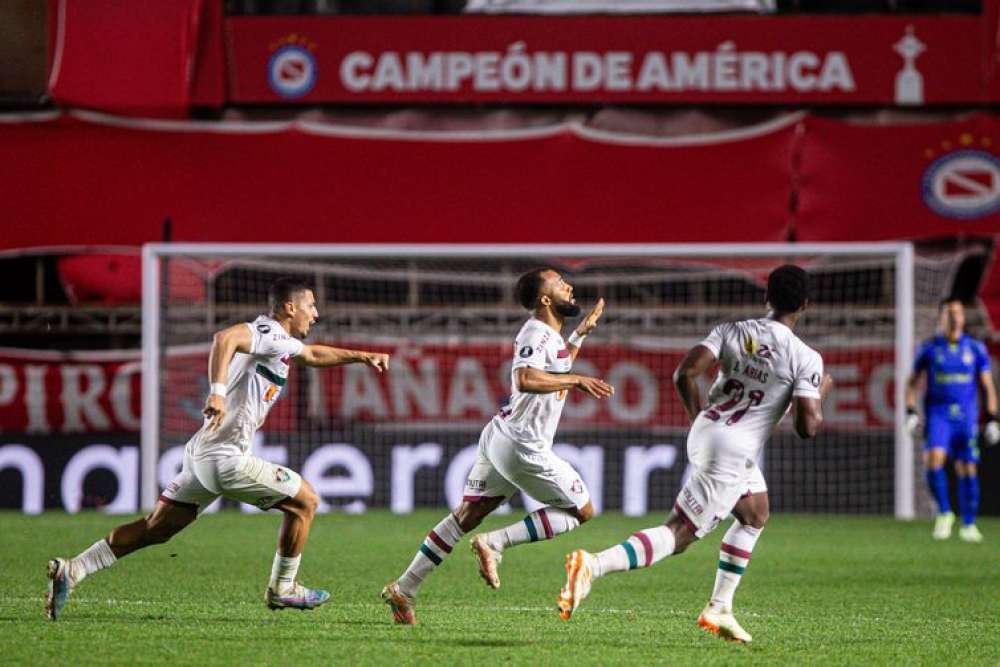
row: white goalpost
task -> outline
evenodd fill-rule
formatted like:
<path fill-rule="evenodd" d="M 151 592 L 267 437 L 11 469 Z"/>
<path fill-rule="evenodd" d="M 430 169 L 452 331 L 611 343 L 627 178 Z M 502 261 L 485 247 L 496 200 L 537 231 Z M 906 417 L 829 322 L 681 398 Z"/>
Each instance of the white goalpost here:
<path fill-rule="evenodd" d="M 449 504 L 475 438 L 499 399 L 511 341 L 525 315 L 511 297 L 518 273 L 543 263 L 566 271 L 584 305 L 603 295 L 608 301 L 606 318 L 579 357 L 584 369 L 616 378 L 620 388 L 612 404 L 597 406 L 578 399 L 567 406 L 556 447 L 579 469 L 605 508 L 632 513 L 659 510 L 676 493 L 683 471 L 686 424 L 669 382 L 677 358 L 721 320 L 763 315 L 763 282 L 770 270 L 786 262 L 800 263 L 814 276 L 814 298 L 798 331 L 805 342 L 819 350 L 836 381 L 823 434 L 815 442 L 799 443 L 784 424 L 764 451 L 764 469 L 777 511 L 888 513 L 907 520 L 921 512 L 914 444 L 906 430 L 903 391 L 917 337 L 930 333 L 932 308 L 950 286 L 960 257 L 917 258 L 911 243 L 868 243 L 444 245 L 156 243 L 143 246 L 141 504 L 150 509 L 180 461 L 180 447 L 197 428 L 212 332 L 266 310 L 266 285 L 283 274 L 303 278 L 313 285 L 321 317 L 309 339 L 335 344 L 375 346 L 395 354 L 387 377 L 374 378 L 351 371 L 293 371 L 292 387 L 274 408 L 259 442 L 264 451 L 311 476 L 327 508 L 353 512 L 380 505 L 398 511 Z"/>

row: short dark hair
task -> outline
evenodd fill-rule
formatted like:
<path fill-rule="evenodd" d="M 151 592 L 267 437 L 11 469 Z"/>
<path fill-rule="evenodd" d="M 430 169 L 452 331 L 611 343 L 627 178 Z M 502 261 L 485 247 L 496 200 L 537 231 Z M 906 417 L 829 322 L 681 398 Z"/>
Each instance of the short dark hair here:
<path fill-rule="evenodd" d="M 283 277 L 274 281 L 270 286 L 268 290 L 268 304 L 272 313 L 276 313 L 282 304 L 292 300 L 296 294 L 312 289 L 310 285 L 304 281 L 300 279 L 288 277 Z"/>
<path fill-rule="evenodd" d="M 807 272 L 799 266 L 787 264 L 779 267 L 772 271 L 768 278 L 766 300 L 775 310 L 781 313 L 794 313 L 804 306 L 809 297 L 809 280 Z"/>
<path fill-rule="evenodd" d="M 939 301 L 938 308 L 940 313 L 949 303 L 957 302 L 965 306 L 965 300 L 960 297 L 956 295 L 952 295 L 944 298 Z"/>
<path fill-rule="evenodd" d="M 515 298 L 525 309 L 532 310 L 536 307 L 541 288 L 544 282 L 543 273 L 550 271 L 556 271 L 556 269 L 548 266 L 543 266 L 532 270 L 524 274 L 519 278 L 515 287 Z"/>

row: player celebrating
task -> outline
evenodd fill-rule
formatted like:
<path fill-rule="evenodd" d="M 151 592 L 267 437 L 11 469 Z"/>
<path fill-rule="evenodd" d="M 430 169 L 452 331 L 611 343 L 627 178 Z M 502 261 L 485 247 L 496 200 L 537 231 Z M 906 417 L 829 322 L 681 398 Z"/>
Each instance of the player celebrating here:
<path fill-rule="evenodd" d="M 752 637 L 736 622 L 732 612 L 733 596 L 769 515 L 767 488 L 757 461 L 763 445 L 775 427 L 794 403 L 794 428 L 801 438 L 815 437 L 822 420 L 821 403 L 832 383 L 819 354 L 807 346 L 792 332 L 807 305 L 808 275 L 798 266 L 786 265 L 775 269 L 768 278 L 767 293 L 768 313 L 765 318 L 721 324 L 686 354 L 673 377 L 677 392 L 693 424 L 686 443 L 692 471 L 664 525 L 639 531 L 622 543 L 594 555 L 579 549 L 566 556 L 567 582 L 557 599 L 561 617 L 567 621 L 590 591 L 592 580 L 610 573 L 649 566 L 669 556 L 681 553 L 694 541 L 708 534 L 731 512 L 736 519 L 723 538 L 714 590 L 698 621 L 699 625 L 727 639 L 749 643 Z M 696 381 L 717 363 L 721 364 L 718 376 L 709 392 L 708 406 L 704 408 Z"/>
<path fill-rule="evenodd" d="M 289 358 L 311 367 L 329 367 L 358 362 L 368 364 L 381 372 L 389 366 L 387 354 L 348 350 L 301 343 L 318 317 L 314 294 L 303 282 L 281 278 L 269 288 L 270 315 L 224 329 L 214 335 L 209 364 L 210 391 L 206 403 L 204 424 L 186 445 L 182 471 L 166 488 L 149 516 L 120 526 L 73 559 L 55 558 L 48 563 L 47 617 L 56 621 L 71 591 L 86 577 L 113 564 L 119 559 L 143 547 L 163 543 L 196 519 L 197 515 L 220 495 L 265 509 L 276 508 L 284 513 L 265 602 L 272 609 L 288 608 L 311 609 L 328 601 L 328 591 L 306 588 L 296 580 L 300 559 L 319 500 L 310 484 L 293 471 L 255 457 L 251 452 L 253 437 L 287 382 Z"/>
<path fill-rule="evenodd" d="M 494 590 L 500 586 L 497 570 L 504 550 L 522 543 L 548 539 L 571 530 L 590 519 L 593 511 L 587 488 L 574 469 L 552 451 L 553 439 L 568 391 L 578 389 L 599 400 L 612 395 L 615 389 L 601 379 L 569 373 L 585 337 L 593 330 L 605 307 L 602 298 L 565 343 L 560 333 L 565 319 L 580 314 L 571 287 L 554 268 L 540 268 L 522 275 L 516 285 L 516 299 L 534 315 L 523 325 L 515 340 L 511 376 L 513 393 L 480 435 L 477 460 L 469 474 L 461 504 L 430 531 L 409 566 L 397 580 L 383 587 L 382 598 L 390 607 L 396 623 L 415 625 L 414 600 L 424 579 L 447 557 L 461 538 L 519 489 L 547 505 L 511 526 L 475 536 L 470 543 L 482 577 Z"/>
<path fill-rule="evenodd" d="M 951 510 L 947 479 L 944 467 L 949 456 L 953 459 L 957 476 L 959 510 L 962 516 L 962 526 L 959 530 L 959 538 L 968 542 L 981 542 L 983 538 L 975 523 L 979 499 L 977 430 L 978 424 L 977 387 L 981 387 L 985 395 L 988 416 L 983 435 L 987 445 L 995 445 L 1000 438 L 997 398 L 991 373 L 989 357 L 983 344 L 964 333 L 965 315 L 963 303 L 957 299 L 947 299 L 941 303 L 940 316 L 942 333 L 924 342 L 917 354 L 912 373 L 906 385 L 907 426 L 915 438 L 920 434 L 920 419 L 915 408 L 917 384 L 921 375 L 926 375 L 924 449 L 926 478 L 932 495 L 939 508 L 932 535 L 935 540 L 949 539 L 955 516 Z"/>

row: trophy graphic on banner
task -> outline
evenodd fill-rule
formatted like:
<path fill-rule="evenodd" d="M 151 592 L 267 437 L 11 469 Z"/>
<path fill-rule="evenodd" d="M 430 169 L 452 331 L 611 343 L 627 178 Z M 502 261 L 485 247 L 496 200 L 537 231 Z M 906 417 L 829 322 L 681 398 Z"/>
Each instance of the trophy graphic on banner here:
<path fill-rule="evenodd" d="M 908 25 L 905 36 L 895 43 L 893 48 L 904 60 L 903 68 L 897 73 L 895 81 L 895 103 L 899 105 L 922 105 L 924 101 L 924 94 L 923 77 L 914 64 L 917 57 L 926 50 L 926 45 L 914 35 L 914 26 Z"/>

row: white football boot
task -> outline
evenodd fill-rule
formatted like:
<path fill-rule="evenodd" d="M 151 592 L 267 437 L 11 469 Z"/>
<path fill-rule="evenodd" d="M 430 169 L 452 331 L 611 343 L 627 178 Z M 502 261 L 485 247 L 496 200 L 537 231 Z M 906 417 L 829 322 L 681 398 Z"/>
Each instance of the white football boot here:
<path fill-rule="evenodd" d="M 975 524 L 961 526 L 958 533 L 959 537 L 962 541 L 973 543 L 979 543 L 983 542 L 983 536 Z"/>
<path fill-rule="evenodd" d="M 934 540 L 946 540 L 950 538 L 955 518 L 954 512 L 945 512 L 937 515 L 934 526 L 932 536 Z"/>
<path fill-rule="evenodd" d="M 564 620 L 569 620 L 582 601 L 588 596 L 592 586 L 594 556 L 586 551 L 577 549 L 566 556 L 566 565 L 567 579 L 566 584 L 562 589 L 557 600 L 560 616 Z"/>
<path fill-rule="evenodd" d="M 731 610 L 715 608 L 709 603 L 698 618 L 698 625 L 726 640 L 747 644 L 752 641 L 752 636 L 743 629 L 735 619 Z"/>

